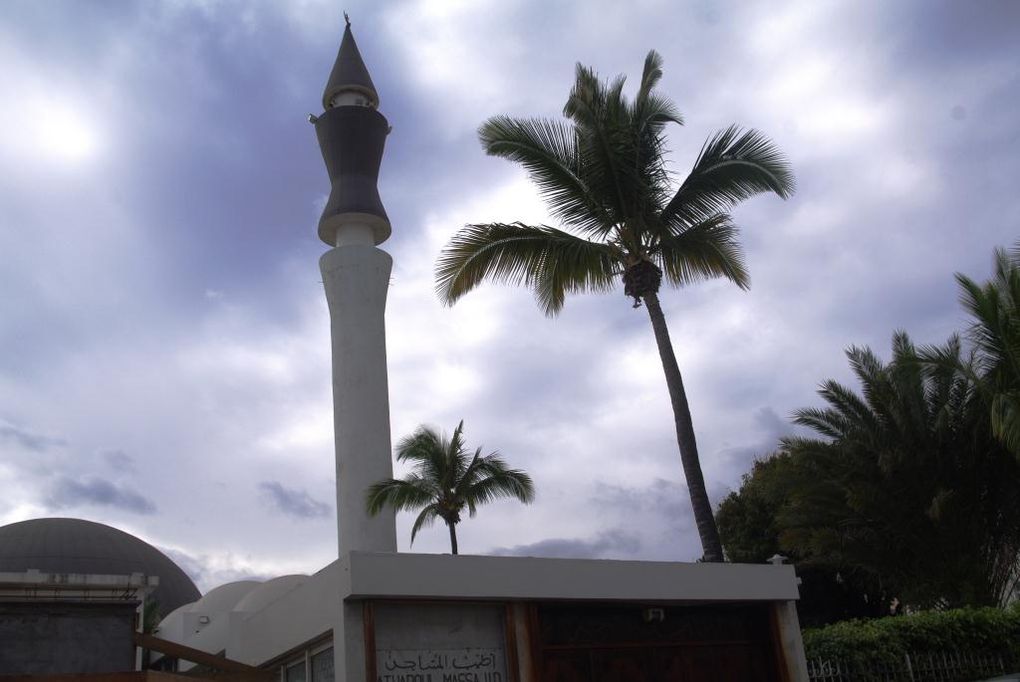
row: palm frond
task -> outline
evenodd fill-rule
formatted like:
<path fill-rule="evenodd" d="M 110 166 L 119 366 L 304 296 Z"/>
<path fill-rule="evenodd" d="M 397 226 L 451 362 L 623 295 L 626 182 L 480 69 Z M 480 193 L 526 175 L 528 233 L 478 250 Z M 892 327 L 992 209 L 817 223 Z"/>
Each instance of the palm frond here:
<path fill-rule="evenodd" d="M 424 507 L 416 518 L 411 529 L 411 543 L 412 545 L 418 532 L 423 528 L 430 527 L 440 516 L 440 508 L 438 504 L 430 504 Z"/>
<path fill-rule="evenodd" d="M 438 480 L 446 469 L 443 453 L 448 447 L 448 442 L 438 430 L 428 425 L 421 425 L 410 435 L 400 440 L 396 448 L 397 461 L 414 463 L 424 474 Z"/>
<path fill-rule="evenodd" d="M 436 490 L 435 485 L 428 479 L 418 474 L 412 474 L 404 479 L 385 479 L 370 486 L 366 492 L 366 507 L 370 515 L 378 514 L 384 507 L 389 506 L 398 511 L 412 511 L 430 502 L 435 498 Z"/>
<path fill-rule="evenodd" d="M 528 286 L 534 292 L 543 311 L 548 315 L 554 315 L 561 309 L 567 293 L 608 291 L 613 285 L 613 274 L 620 259 L 620 253 L 609 245 L 592 242 L 548 226 L 530 226 L 519 223 L 510 224 L 493 223 L 466 226 L 455 235 L 441 253 L 436 266 L 437 294 L 448 306 L 486 279 L 499 283 Z"/>
<path fill-rule="evenodd" d="M 464 492 L 464 499 L 471 516 L 475 515 L 477 506 L 491 502 L 501 498 L 514 498 L 529 505 L 534 499 L 534 485 L 529 475 L 519 470 L 509 469 L 503 461 L 493 455 L 484 458 L 480 467 L 481 478 L 468 487 Z"/>
<path fill-rule="evenodd" d="M 649 194 L 648 179 L 641 174 L 636 160 L 639 150 L 630 121 L 630 107 L 622 93 L 625 78 L 620 76 L 607 83 L 602 82 L 591 68 L 577 64 L 575 83 L 564 109 L 564 115 L 574 122 L 579 163 L 589 190 L 601 199 L 611 224 L 622 225 L 641 203 L 642 198 Z"/>
<path fill-rule="evenodd" d="M 443 495 L 448 495 L 450 490 L 456 487 L 457 483 L 463 476 L 468 466 L 468 459 L 465 446 L 463 433 L 464 423 L 462 419 L 456 428 L 447 445 L 445 453 L 445 475 L 441 476 Z"/>
<path fill-rule="evenodd" d="M 667 123 L 672 122 L 683 126 L 683 118 L 673 102 L 667 98 L 657 95 L 652 92 L 661 79 L 663 61 L 661 56 L 655 50 L 651 50 L 646 57 L 642 75 L 641 83 L 638 94 L 634 101 L 632 122 L 639 135 L 644 133 L 646 126 L 652 125 L 656 126 L 655 133 Z"/>
<path fill-rule="evenodd" d="M 810 428 L 820 434 L 834 440 L 840 439 L 851 430 L 851 423 L 847 418 L 836 410 L 815 408 L 803 408 L 794 412 L 793 419 L 795 424 Z"/>
<path fill-rule="evenodd" d="M 646 222 L 656 223 L 663 207 L 672 195 L 672 178 L 666 164 L 667 158 L 666 142 L 664 130 L 668 123 L 682 124 L 682 118 L 673 101 L 652 92 L 635 103 L 631 116 L 630 127 L 635 150 L 634 159 L 636 174 L 644 180 L 643 185 L 636 185 L 637 189 L 643 192 L 635 206 L 637 212 L 648 216 Z"/>
<path fill-rule="evenodd" d="M 591 126 L 597 124 L 599 116 L 606 108 L 607 89 L 594 70 L 577 62 L 575 69 L 575 82 L 564 106 L 563 115 L 574 122 L 578 126 Z"/>
<path fill-rule="evenodd" d="M 841 416 L 841 426 L 844 432 L 844 436 L 852 432 L 859 432 L 863 431 L 880 432 L 881 426 L 870 406 L 853 390 L 833 380 L 826 380 L 819 390 L 819 394 L 831 407 L 833 411 Z"/>
<path fill-rule="evenodd" d="M 666 230 L 659 238 L 658 243 L 651 250 L 650 255 L 659 263 L 668 282 L 676 286 L 681 286 L 702 280 L 720 277 L 728 279 L 743 289 L 748 289 L 750 282 L 740 243 L 737 238 L 739 231 L 727 214 L 719 214 L 690 225 L 674 225 L 675 232 Z"/>
<path fill-rule="evenodd" d="M 555 217 L 588 234 L 604 234 L 611 228 L 612 223 L 598 197 L 592 193 L 581 174 L 575 133 L 572 128 L 560 122 L 543 119 L 518 119 L 507 116 L 496 116 L 485 122 L 477 131 L 485 153 L 519 163 L 527 172 Z"/>
<path fill-rule="evenodd" d="M 760 193 L 772 192 L 785 199 L 793 193 L 795 184 L 791 168 L 786 158 L 766 136 L 755 130 L 743 130 L 736 126 L 731 126 L 711 137 L 705 144 L 692 170 L 663 211 L 663 221 L 679 218 L 682 222 L 696 222 L 708 215 L 727 211 L 740 202 Z"/>
<path fill-rule="evenodd" d="M 645 59 L 639 91 L 635 101 L 638 106 L 647 99 L 651 92 L 661 79 L 663 74 L 662 68 L 663 64 L 663 60 L 660 54 L 653 49 L 649 51 Z"/>

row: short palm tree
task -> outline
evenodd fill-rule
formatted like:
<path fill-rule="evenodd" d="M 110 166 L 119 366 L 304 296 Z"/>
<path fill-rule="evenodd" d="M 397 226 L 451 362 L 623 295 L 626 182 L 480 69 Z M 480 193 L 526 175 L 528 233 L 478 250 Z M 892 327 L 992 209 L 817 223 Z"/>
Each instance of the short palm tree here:
<path fill-rule="evenodd" d="M 451 437 L 447 438 L 432 427 L 422 425 L 412 434 L 399 442 L 396 449 L 398 461 L 413 463 L 413 471 L 403 479 L 387 479 L 374 484 L 367 492 L 365 505 L 372 516 L 388 505 L 399 511 L 420 511 L 411 529 L 411 544 L 419 531 L 441 518 L 448 527 L 453 555 L 458 553 L 456 527 L 466 506 L 470 517 L 476 516 L 478 506 L 500 498 L 515 498 L 527 504 L 534 500 L 534 488 L 530 476 L 522 471 L 508 468 L 504 460 L 495 452 L 483 456 L 481 446 L 471 453 L 464 447 L 462 420 Z"/>
<path fill-rule="evenodd" d="M 653 91 L 662 75 L 660 56 L 653 50 L 647 56 L 638 93 L 632 103 L 623 94 L 624 77 L 603 83 L 592 69 L 577 64 L 576 81 L 563 111 L 569 122 L 496 116 L 480 126 L 479 135 L 486 152 L 523 165 L 564 230 L 544 225 L 492 223 L 467 225 L 455 235 L 438 259 L 436 270 L 438 295 L 449 305 L 487 279 L 528 286 L 547 315 L 559 313 L 567 293 L 609 291 L 620 276 L 625 293 L 648 310 L 669 390 L 682 463 L 706 560 L 723 561 L 723 553 L 701 469 L 689 405 L 658 296 L 662 279 L 677 287 L 708 278 L 725 277 L 746 290 L 749 280 L 729 210 L 737 203 L 759 193 L 772 192 L 784 198 L 793 192 L 794 180 L 786 159 L 764 135 L 732 126 L 707 140 L 690 174 L 677 185 L 665 163 L 665 129 L 668 123 L 683 124 L 674 103 Z"/>

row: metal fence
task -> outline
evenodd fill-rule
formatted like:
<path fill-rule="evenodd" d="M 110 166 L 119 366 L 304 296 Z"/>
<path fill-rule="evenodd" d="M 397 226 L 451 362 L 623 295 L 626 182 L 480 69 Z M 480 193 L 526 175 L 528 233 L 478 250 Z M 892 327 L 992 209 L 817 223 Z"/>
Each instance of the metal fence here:
<path fill-rule="evenodd" d="M 981 652 L 946 651 L 937 653 L 921 653 L 905 654 L 902 659 L 891 661 L 851 661 L 808 659 L 809 679 L 813 682 L 969 682 L 1015 672 L 1020 666 L 1010 654 Z"/>

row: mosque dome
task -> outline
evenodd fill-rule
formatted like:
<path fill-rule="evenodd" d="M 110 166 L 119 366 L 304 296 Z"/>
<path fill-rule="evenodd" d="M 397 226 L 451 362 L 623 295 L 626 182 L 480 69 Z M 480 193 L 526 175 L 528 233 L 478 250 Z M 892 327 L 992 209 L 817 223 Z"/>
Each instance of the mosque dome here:
<path fill-rule="evenodd" d="M 260 611 L 276 600 L 305 583 L 309 580 L 309 576 L 301 574 L 292 574 L 271 579 L 261 584 L 255 589 L 245 595 L 234 607 L 234 611 L 247 612 L 256 612 Z"/>
<path fill-rule="evenodd" d="M 142 573 L 148 576 L 158 576 L 159 584 L 153 595 L 162 613 L 169 613 L 181 606 L 199 599 L 201 594 L 190 578 L 167 556 L 151 545 L 129 534 L 104 524 L 74 518 L 46 518 L 23 521 L 0 527 L 0 572 L 23 572 L 33 568 L 45 573 L 110 574 L 119 575 Z"/>

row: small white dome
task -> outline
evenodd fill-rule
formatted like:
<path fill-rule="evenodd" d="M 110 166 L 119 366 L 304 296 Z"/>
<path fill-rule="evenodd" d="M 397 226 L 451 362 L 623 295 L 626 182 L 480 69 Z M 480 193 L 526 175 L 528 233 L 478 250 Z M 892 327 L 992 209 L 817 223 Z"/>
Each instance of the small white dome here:
<path fill-rule="evenodd" d="M 163 618 L 160 622 L 157 628 L 157 632 L 160 637 L 174 641 L 183 641 L 184 615 L 198 602 L 192 602 L 184 605 L 177 608 Z"/>
<path fill-rule="evenodd" d="M 309 576 L 301 574 L 292 574 L 278 577 L 265 582 L 250 592 L 234 606 L 234 611 L 245 612 L 258 612 L 277 599 L 308 581 Z"/>
<path fill-rule="evenodd" d="M 263 583 L 253 580 L 244 580 L 224 584 L 213 589 L 192 605 L 189 611 L 210 614 L 226 613 L 233 610 L 234 606 L 250 592 L 258 587 Z"/>

